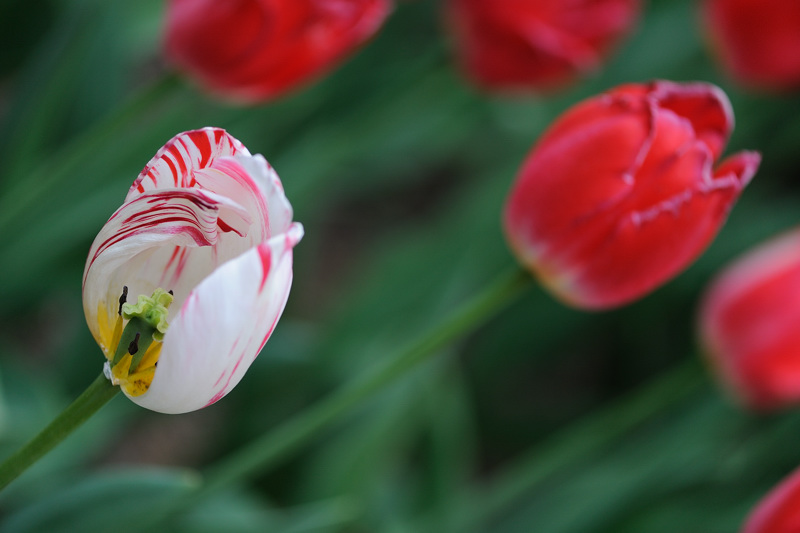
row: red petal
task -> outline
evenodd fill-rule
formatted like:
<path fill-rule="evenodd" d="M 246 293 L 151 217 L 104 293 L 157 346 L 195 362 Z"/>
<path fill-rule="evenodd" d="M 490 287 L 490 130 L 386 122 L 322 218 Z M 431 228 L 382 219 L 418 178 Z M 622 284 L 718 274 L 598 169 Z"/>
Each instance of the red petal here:
<path fill-rule="evenodd" d="M 705 148 L 695 148 L 674 161 L 668 173 L 676 176 L 693 175 L 697 181 L 694 186 L 668 197 L 644 210 L 625 211 L 621 209 L 607 216 L 609 221 L 616 216 L 616 226 L 601 239 L 597 239 L 576 262 L 572 288 L 587 308 L 607 308 L 627 303 L 649 292 L 687 267 L 710 243 L 724 222 L 729 211 L 742 189 L 742 184 L 737 181 L 713 181 L 710 186 L 698 177 L 711 171 L 709 157 Z"/>
<path fill-rule="evenodd" d="M 772 409 L 800 402 L 800 328 L 796 328 L 800 320 L 800 231 L 796 230 L 756 249 L 724 271 L 708 291 L 701 309 L 701 331 L 703 340 L 713 364 L 723 381 L 737 397 L 751 407 L 762 409 Z"/>
<path fill-rule="evenodd" d="M 741 533 L 795 533 L 800 530 L 800 468 L 793 472 L 759 502 L 757 506 L 751 513 Z"/>
<path fill-rule="evenodd" d="M 800 87 L 800 3 L 795 0 L 707 0 L 704 4 L 704 21 L 717 52 L 726 68 L 742 81 L 750 85 L 779 90 L 788 90 Z"/>
<path fill-rule="evenodd" d="M 215 0 L 171 0 L 167 14 L 166 53 L 180 67 L 185 69 L 213 91 L 233 99 L 254 102 L 273 97 L 331 69 L 347 55 L 377 32 L 391 9 L 389 0 L 241 0 L 219 2 Z"/>
<path fill-rule="evenodd" d="M 569 2 L 554 0 L 531 2 L 527 0 L 450 0 L 446 5 L 447 22 L 455 35 L 459 60 L 470 77 L 487 88 L 510 89 L 547 89 L 564 83 L 578 74 L 595 68 L 611 46 L 630 28 L 638 15 L 639 0 L 580 0 Z"/>
<path fill-rule="evenodd" d="M 657 101 L 660 108 L 669 110 L 690 122 L 697 138 L 701 141 L 706 143 L 715 160 L 719 158 L 728 140 L 734 125 L 733 112 L 728 97 L 718 88 L 707 83 L 678 84 L 660 81 L 656 83 L 652 94 Z"/>

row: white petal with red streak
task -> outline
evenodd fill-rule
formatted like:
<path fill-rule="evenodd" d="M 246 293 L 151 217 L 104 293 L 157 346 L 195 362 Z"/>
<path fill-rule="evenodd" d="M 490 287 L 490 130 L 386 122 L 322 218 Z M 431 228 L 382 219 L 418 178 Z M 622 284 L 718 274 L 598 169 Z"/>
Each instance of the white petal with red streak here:
<path fill-rule="evenodd" d="M 87 322 L 96 340 L 100 341 L 97 316 L 98 304 L 105 303 L 111 324 L 117 309 L 116 303 L 124 285 L 128 286 L 131 297 L 134 301 L 139 294 L 149 295 L 158 287 L 174 290 L 178 306 L 192 288 L 215 269 L 217 264 L 237 255 L 251 246 L 245 245 L 236 253 L 221 258 L 217 253 L 217 247 L 225 241 L 235 240 L 232 235 L 246 234 L 252 223 L 250 214 L 241 206 L 227 198 L 202 189 L 164 189 L 140 195 L 119 208 L 100 231 L 91 248 L 84 273 L 83 288 L 83 301 Z M 226 233 L 221 229 L 221 225 L 231 229 Z"/>
<path fill-rule="evenodd" d="M 236 155 L 250 156 L 249 151 L 236 139 L 220 128 L 207 127 L 197 130 L 189 131 L 178 134 L 165 144 L 147 164 L 132 185 L 126 198 L 128 201 L 145 192 L 166 188 L 194 186 L 194 171 L 211 166 L 217 158 Z"/>
<path fill-rule="evenodd" d="M 287 233 L 277 235 L 222 265 L 192 290 L 170 322 L 155 375 L 147 393 L 130 399 L 145 408 L 166 413 L 182 413 L 202 408 L 222 398 L 239 382 L 271 334 L 286 304 L 292 279 L 292 248 L 302 238 L 303 230 L 299 223 L 293 223 Z"/>
<path fill-rule="evenodd" d="M 261 155 L 249 156 L 238 155 L 230 157 L 220 157 L 208 168 L 195 171 L 196 186 L 230 198 L 256 216 L 260 223 L 258 238 L 252 241 L 252 246 L 274 235 L 286 232 L 292 220 L 292 209 L 285 195 L 277 173 Z"/>

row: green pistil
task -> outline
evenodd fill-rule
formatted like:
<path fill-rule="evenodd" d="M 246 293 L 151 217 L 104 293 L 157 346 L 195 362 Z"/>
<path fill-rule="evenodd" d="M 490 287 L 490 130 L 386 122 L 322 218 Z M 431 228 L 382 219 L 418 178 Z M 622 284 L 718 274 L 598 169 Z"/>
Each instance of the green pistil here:
<path fill-rule="evenodd" d="M 168 308 L 174 299 L 171 293 L 159 288 L 154 291 L 152 296 L 139 295 L 136 304 L 124 303 L 121 308 L 123 318 L 130 319 L 134 317 L 138 317 L 148 323 L 154 331 L 152 335 L 154 340 L 162 341 L 168 326 L 167 320 Z"/>
<path fill-rule="evenodd" d="M 113 369 L 126 354 L 131 354 L 132 359 L 129 371 L 133 374 L 153 341 L 162 341 L 168 326 L 167 318 L 169 305 L 174 301 L 171 293 L 159 288 L 154 291 L 152 296 L 139 295 L 136 304 L 122 303 L 120 309 L 122 316 L 129 321 L 123 330 L 113 359 L 111 363 Z"/>

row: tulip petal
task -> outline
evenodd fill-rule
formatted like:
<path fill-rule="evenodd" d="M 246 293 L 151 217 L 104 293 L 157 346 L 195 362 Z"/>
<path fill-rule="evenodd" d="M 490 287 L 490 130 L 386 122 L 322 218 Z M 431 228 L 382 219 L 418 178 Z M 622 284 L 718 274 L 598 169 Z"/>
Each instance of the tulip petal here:
<path fill-rule="evenodd" d="M 286 304 L 292 279 L 292 248 L 301 239 L 303 231 L 301 224 L 293 223 L 286 234 L 277 235 L 220 266 L 188 294 L 165 336 L 161 356 L 151 386 L 145 394 L 130 399 L 143 407 L 165 413 L 182 413 L 205 407 L 224 397 L 240 380 L 270 336 Z"/>
<path fill-rule="evenodd" d="M 520 177 L 511 193 L 506 214 L 506 228 L 515 227 L 516 231 L 507 231 L 512 242 L 521 238 L 520 228 L 525 228 L 524 242 L 541 242 L 538 254 L 556 256 L 569 253 L 562 246 L 572 248 L 588 237 L 586 225 L 597 214 L 611 209 L 629 195 L 634 184 L 633 177 L 649 147 L 648 122 L 645 109 L 633 107 L 615 99 L 602 99 L 602 106 L 595 99 L 578 106 L 555 124 L 553 130 L 544 135 L 520 172 Z"/>
<path fill-rule="evenodd" d="M 633 24 L 639 13 L 639 0 L 547 0 L 533 2 L 529 0 L 447 0 L 446 5 L 446 16 L 456 40 L 458 57 L 467 74 L 481 85 L 491 89 L 549 89 L 569 81 L 576 75 L 596 68 L 605 54 Z"/>
<path fill-rule="evenodd" d="M 719 158 L 725 146 L 734 127 L 734 117 L 732 107 L 729 100 L 723 91 L 714 85 L 706 83 L 698 83 L 680 84 L 664 81 L 658 81 L 653 84 L 652 95 L 657 100 L 659 108 L 669 110 L 691 123 L 692 128 L 698 140 L 705 143 L 711 152 L 714 160 Z"/>
<path fill-rule="evenodd" d="M 761 156 L 758 152 L 750 151 L 744 151 L 733 155 L 723 160 L 718 166 L 714 174 L 714 181 L 719 182 L 725 180 L 734 180 L 740 183 L 744 186 L 748 185 L 757 171 L 761 161 Z"/>
<path fill-rule="evenodd" d="M 226 257 L 219 252 L 225 230 L 244 237 L 253 220 L 243 207 L 224 197 L 202 189 L 162 189 L 155 192 L 141 194 L 117 210 L 102 229 L 90 249 L 83 280 L 83 301 L 89 327 L 107 355 L 115 349 L 102 339 L 98 324 L 98 312 L 106 312 L 105 323 L 113 323 L 117 308 L 115 303 L 125 285 L 133 298 L 141 294 L 149 295 L 157 288 L 165 286 L 184 294 Z M 239 242 L 227 247 L 227 255 L 243 245 L 246 250 L 248 239 L 238 238 Z"/>
<path fill-rule="evenodd" d="M 246 102 L 256 102 L 274 97 L 328 71 L 376 33 L 391 10 L 391 2 L 386 0 L 242 0 L 172 0 L 168 3 L 165 52 L 175 64 L 192 75 L 211 90 L 230 99 Z"/>
<path fill-rule="evenodd" d="M 196 187 L 194 171 L 211 166 L 217 158 L 239 154 L 249 155 L 247 149 L 237 140 L 222 129 L 209 127 L 179 134 L 165 144 L 148 163 L 133 183 L 126 199 L 126 202 L 145 192 L 163 188 Z"/>
<path fill-rule="evenodd" d="M 257 219 L 261 224 L 258 230 L 258 237 L 253 240 L 253 245 L 273 235 L 286 232 L 292 221 L 293 211 L 284 193 L 282 185 L 277 174 L 265 159 L 261 155 L 249 156 L 238 155 L 233 157 L 219 157 L 209 168 L 195 171 L 196 186 L 229 198 L 245 208 L 250 213 L 255 213 Z"/>
<path fill-rule="evenodd" d="M 688 266 L 692 259 L 704 251 L 719 231 L 730 209 L 753 174 L 759 161 L 756 154 L 753 166 L 746 167 L 746 172 L 740 175 L 725 174 L 718 178 L 712 176 L 710 156 L 704 144 L 699 144 L 674 161 L 669 174 L 681 175 L 706 176 L 701 181 L 643 210 L 619 211 L 615 216 L 617 221 L 610 232 L 589 247 L 579 266 L 571 271 L 568 283 L 572 297 L 578 294 L 583 306 L 589 308 L 606 308 L 624 304 L 650 291 Z M 736 157 L 747 159 L 753 153 Z M 595 253 L 602 248 L 603 254 Z"/>
<path fill-rule="evenodd" d="M 248 212 L 257 214 L 256 218 L 260 223 L 260 233 L 253 236 L 250 246 L 265 239 L 271 235 L 285 232 L 291 222 L 292 210 L 285 196 L 278 176 L 266 160 L 260 155 L 252 156 L 244 146 L 224 130 L 217 128 L 204 128 L 179 134 L 165 144 L 145 167 L 130 189 L 126 201 L 130 201 L 146 191 L 154 191 L 164 188 L 195 188 L 204 189 L 229 198 L 240 205 Z"/>
<path fill-rule="evenodd" d="M 708 98 L 700 105 L 694 95 L 702 90 L 701 84 L 688 84 L 687 89 L 680 93 L 667 82 L 655 82 L 645 97 L 649 103 L 648 123 L 651 129 L 648 139 L 647 149 L 642 162 L 636 170 L 636 187 L 625 201 L 618 206 L 622 213 L 632 211 L 645 212 L 671 202 L 670 198 L 683 196 L 687 190 L 709 187 L 714 179 L 709 169 L 718 156 L 712 148 L 718 142 L 724 143 L 716 147 L 720 151 L 729 136 L 729 130 L 719 131 L 710 126 L 703 128 L 712 113 L 707 112 Z M 663 94 L 670 94 L 666 98 L 676 109 L 664 106 Z M 724 108 L 713 103 L 710 108 L 719 111 Z M 697 110 L 692 107 L 698 105 L 706 106 Z M 719 102 L 713 97 L 711 102 Z M 712 93 L 705 91 L 706 96 Z"/>
<path fill-rule="evenodd" d="M 760 409 L 772 409 L 800 402 L 800 330 L 797 326 L 800 318 L 800 230 L 794 230 L 766 243 L 736 262 L 718 277 L 705 295 L 700 314 L 700 328 L 703 344 L 714 368 L 735 397 L 749 407 Z"/>
<path fill-rule="evenodd" d="M 800 85 L 800 4 L 794 0 L 705 0 L 702 4 L 703 20 L 712 43 L 725 68 L 740 81 L 751 86 L 774 91 L 796 90 Z"/>
<path fill-rule="evenodd" d="M 270 30 L 274 32 L 267 46 L 248 48 L 252 53 L 246 58 L 240 60 L 226 75 L 226 83 L 237 87 L 235 92 L 245 100 L 257 100 L 279 94 L 312 77 L 324 74 L 354 49 L 366 41 L 378 31 L 391 9 L 390 3 L 385 0 L 327 0 L 311 2 L 296 0 L 291 0 L 280 7 L 273 7 L 270 16 L 278 21 Z M 219 80 L 208 79 L 210 86 Z"/>
<path fill-rule="evenodd" d="M 800 528 L 800 469 L 796 469 L 764 497 L 751 512 L 743 528 L 741 533 L 796 533 Z"/>

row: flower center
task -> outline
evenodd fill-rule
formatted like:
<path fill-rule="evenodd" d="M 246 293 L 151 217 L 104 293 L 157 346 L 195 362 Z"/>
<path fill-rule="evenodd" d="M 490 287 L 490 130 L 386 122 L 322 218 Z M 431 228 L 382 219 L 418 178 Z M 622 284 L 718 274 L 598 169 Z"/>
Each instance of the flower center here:
<path fill-rule="evenodd" d="M 127 303 L 127 287 L 124 287 L 119 302 L 118 316 L 113 330 L 111 346 L 116 347 L 113 357 L 107 353 L 108 360 L 104 367 L 105 376 L 115 385 L 119 385 L 129 396 L 139 396 L 147 392 L 154 376 L 161 350 L 163 338 L 168 326 L 167 320 L 168 308 L 173 300 L 172 291 L 167 292 L 159 288 L 155 290 L 151 296 L 139 295 L 136 304 Z"/>

